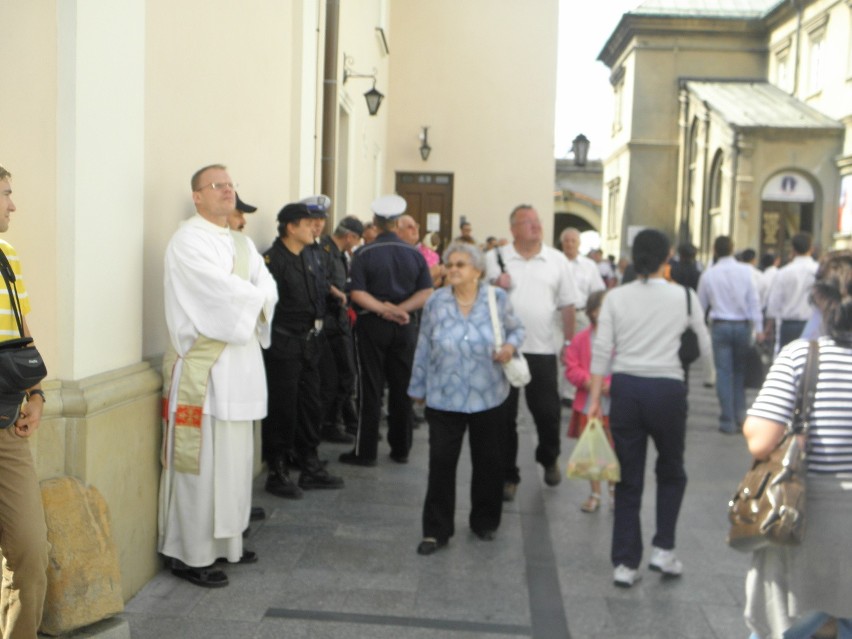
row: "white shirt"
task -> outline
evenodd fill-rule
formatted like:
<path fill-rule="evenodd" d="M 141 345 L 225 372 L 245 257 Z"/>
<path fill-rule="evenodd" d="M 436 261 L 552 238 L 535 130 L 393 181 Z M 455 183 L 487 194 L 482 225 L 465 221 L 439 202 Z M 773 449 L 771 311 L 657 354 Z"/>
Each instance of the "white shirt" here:
<path fill-rule="evenodd" d="M 497 250 L 501 254 L 504 265 L 512 280 L 509 296 L 516 314 L 521 320 L 526 331 L 526 336 L 520 350 L 525 353 L 540 354 L 558 354 L 557 342 L 554 338 L 553 314 L 559 309 L 576 304 L 580 297 L 567 259 L 564 254 L 549 246 L 542 245 L 540 252 L 527 260 L 517 253 L 512 244 L 489 251 L 486 255 L 486 277 L 491 282 L 502 273 L 497 260 Z"/>
<path fill-rule="evenodd" d="M 774 319 L 807 321 L 813 312 L 809 302 L 809 295 L 814 282 L 818 264 L 812 257 L 807 255 L 796 257 L 778 271 L 769 293 L 767 305 L 767 316 Z"/>
<path fill-rule="evenodd" d="M 578 291 L 579 297 L 576 305 L 578 310 L 585 308 L 588 297 L 593 292 L 605 290 L 605 285 L 597 265 L 592 259 L 578 254 L 577 257 L 573 259 L 566 257 Z"/>
<path fill-rule="evenodd" d="M 203 412 L 222 420 L 251 420 L 265 417 L 267 408 L 267 392 L 261 348 L 270 344 L 270 326 L 277 298 L 277 287 L 255 246 L 248 237 L 244 236 L 250 248 L 249 281 L 233 272 L 236 253 L 231 232 L 197 215 L 183 223 L 170 240 L 165 257 L 165 313 L 171 343 L 179 355 L 186 354 L 199 335 L 225 342 L 226 346 L 212 368 Z M 177 381 L 182 368 L 180 359 L 172 376 Z"/>
<path fill-rule="evenodd" d="M 759 331 L 762 326 L 762 314 L 757 291 L 751 273 L 752 269 L 749 265 L 738 262 L 731 255 L 721 258 L 703 274 L 699 281 L 697 294 L 705 313 L 709 307 L 711 319 L 736 321 L 750 320 Z"/>

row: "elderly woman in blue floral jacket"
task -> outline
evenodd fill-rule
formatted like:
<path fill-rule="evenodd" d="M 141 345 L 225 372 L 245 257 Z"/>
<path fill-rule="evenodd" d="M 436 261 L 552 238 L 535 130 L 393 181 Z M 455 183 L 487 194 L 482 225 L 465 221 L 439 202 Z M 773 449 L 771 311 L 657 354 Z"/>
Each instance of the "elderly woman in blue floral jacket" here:
<path fill-rule="evenodd" d="M 510 388 L 501 365 L 510 359 L 523 341 L 524 331 L 503 290 L 496 289 L 496 302 L 502 333 L 502 346 L 497 349 L 488 300 L 488 285 L 482 282 L 485 265 L 484 255 L 475 245 L 454 242 L 443 255 L 449 286 L 436 290 L 424 307 L 408 394 L 416 401 L 425 401 L 430 445 L 428 488 L 423 511 L 423 538 L 416 551 L 427 556 L 445 545 L 454 532 L 455 490 L 456 468 L 465 432 L 468 427 L 472 466 L 470 528 L 481 540 L 492 540 L 500 522 L 502 507 L 502 466 L 504 407 Z"/>

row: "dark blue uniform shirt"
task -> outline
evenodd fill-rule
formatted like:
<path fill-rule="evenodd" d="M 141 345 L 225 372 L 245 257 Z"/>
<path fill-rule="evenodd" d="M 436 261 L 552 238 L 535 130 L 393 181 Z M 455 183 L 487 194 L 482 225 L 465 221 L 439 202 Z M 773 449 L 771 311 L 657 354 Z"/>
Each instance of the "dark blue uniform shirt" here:
<path fill-rule="evenodd" d="M 426 261 L 416 248 L 404 242 L 394 232 L 384 232 L 377 237 L 375 241 L 360 248 L 355 252 L 350 271 L 350 291 L 364 290 L 380 301 L 398 304 L 404 301 L 420 290 L 432 288 L 432 281 Z"/>

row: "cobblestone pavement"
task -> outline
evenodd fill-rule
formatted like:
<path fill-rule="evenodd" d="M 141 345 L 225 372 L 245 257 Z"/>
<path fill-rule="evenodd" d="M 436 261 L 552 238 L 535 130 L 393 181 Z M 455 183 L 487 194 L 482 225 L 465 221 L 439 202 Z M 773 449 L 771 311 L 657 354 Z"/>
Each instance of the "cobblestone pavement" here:
<path fill-rule="evenodd" d="M 556 488 L 546 487 L 533 460 L 535 429 L 525 412 L 520 425 L 522 482 L 515 502 L 505 505 L 503 521 L 495 541 L 482 542 L 467 529 L 470 467 L 466 448 L 459 466 L 456 533 L 447 548 L 427 558 L 416 555 L 427 472 L 428 428 L 418 428 L 408 465 L 391 462 L 385 442 L 381 442 L 379 467 L 363 468 L 338 465 L 335 458 L 348 446 L 323 444 L 320 455 L 331 459 L 330 470 L 346 479 L 344 490 L 307 492 L 301 501 L 282 500 L 263 492 L 263 476 L 257 480 L 253 504 L 265 507 L 268 519 L 252 525 L 247 545 L 261 556 L 258 564 L 229 566 L 230 587 L 214 590 L 201 589 L 162 571 L 129 602 L 124 614 L 134 639 L 254 638 L 409 639 L 526 637 L 592 639 L 726 639 L 748 636 L 742 618 L 744 576 L 748 557 L 726 548 L 726 503 L 750 461 L 742 438 L 717 433 L 715 392 L 694 379 L 691 385 L 686 458 L 689 481 L 679 523 L 677 552 L 685 567 L 682 579 L 666 580 L 642 567 L 643 579 L 629 591 L 613 587 L 609 554 L 612 518 L 605 500 L 599 513 L 585 514 L 578 508 L 589 492 L 587 482 L 565 480 Z M 653 533 L 654 508 L 653 450 L 650 446 L 642 521 L 647 545 Z M 565 440 L 561 462 L 563 467 L 573 443 Z"/>

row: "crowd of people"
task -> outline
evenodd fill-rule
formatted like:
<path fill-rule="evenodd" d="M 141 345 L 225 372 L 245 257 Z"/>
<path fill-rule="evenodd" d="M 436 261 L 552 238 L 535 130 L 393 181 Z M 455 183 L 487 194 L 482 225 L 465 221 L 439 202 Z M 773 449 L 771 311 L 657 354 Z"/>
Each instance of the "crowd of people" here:
<path fill-rule="evenodd" d="M 605 258 L 598 248 L 583 256 L 579 229 L 564 229 L 558 249 L 545 244 L 539 212 L 529 204 L 516 205 L 507 218 L 511 239 L 476 242 L 470 222 L 462 218 L 458 236 L 441 252 L 440 237 L 422 231 L 398 194 L 375 199 L 370 222 L 346 215 L 324 234 L 333 202 L 323 194 L 286 204 L 277 215 L 277 237 L 262 254 L 242 231 L 254 207 L 241 200 L 224 164 L 201 167 L 189 181 L 196 214 L 175 231 L 165 253 L 164 295 L 169 344 L 163 360 L 163 434 L 157 546 L 175 576 L 207 589 L 228 586 L 227 564 L 259 561 L 244 543 L 244 530 L 265 512 L 251 506 L 255 422 L 260 421 L 266 492 L 283 499 L 302 499 L 306 491 L 344 489 L 345 481 L 320 454 L 321 441 L 353 445 L 336 462 L 370 468 L 378 464 L 384 411 L 389 462 L 407 464 L 419 406 L 429 428 L 429 465 L 418 554 L 428 556 L 448 545 L 455 532 L 456 471 L 466 433 L 472 460 L 470 531 L 486 543 L 497 535 L 504 503 L 514 500 L 521 480 L 517 424 L 521 388 L 511 385 L 503 367 L 523 356 L 531 379 L 522 389 L 537 432 L 535 456 L 544 484 L 552 489 L 561 483 L 562 436 L 579 437 L 590 419 L 602 419 L 621 468 L 621 481 L 610 487 L 609 504 L 614 513 L 610 555 L 615 586 L 630 588 L 640 580 L 643 548 L 640 515 L 649 438 L 656 448 L 656 520 L 647 566 L 669 579 L 685 571 L 675 552 L 678 517 L 688 481 L 684 461 L 689 365 L 679 356 L 685 331 L 694 334 L 705 365 L 705 382 L 716 384 L 721 434 L 743 433 L 753 456 L 764 457 L 776 446 L 789 422 L 810 339 L 818 339 L 820 360 L 817 394 L 808 439 L 811 487 L 808 541 L 800 548 L 758 551 L 748 576 L 746 618 L 756 637 L 806 637 L 831 620 L 842 637 L 852 632 L 852 606 L 842 529 L 849 506 L 844 479 L 852 470 L 852 380 L 852 251 L 831 252 L 818 265 L 808 233 L 793 234 L 791 259 L 781 267 L 780 256 L 735 251 L 731 237 L 714 238 L 712 265 L 702 266 L 691 243 L 673 250 L 665 232 L 645 228 L 633 238 L 630 259 Z M 0 593 L 9 636 L 36 636 L 45 589 L 46 533 L 28 439 L 39 425 L 44 396 L 38 384 L 29 390 L 15 426 L 0 433 L 0 471 L 22 489 L 0 500 L 0 541 L 6 568 L 15 572 Z M 27 314 L 29 303 L 15 249 L 0 240 L 17 286 L 2 299 Z M 746 368 L 756 349 L 763 387 L 751 409 L 745 403 Z M 0 166 L 0 232 L 7 230 L 12 211 L 10 173 Z M 593 516 L 601 508 L 601 484 L 594 481 L 580 510 Z M 0 325 L 3 340 L 17 336 L 15 325 Z"/>
<path fill-rule="evenodd" d="M 211 165 L 193 175 L 192 194 L 198 213 L 175 233 L 166 254 L 166 313 L 172 348 L 166 359 L 166 411 L 160 515 L 160 552 L 169 559 L 174 574 L 206 588 L 227 585 L 225 562 L 256 562 L 257 555 L 243 546 L 243 533 L 256 509 L 251 509 L 251 422 L 262 418 L 263 458 L 267 464 L 266 490 L 277 497 L 299 499 L 308 490 L 344 488 L 344 481 L 318 453 L 321 439 L 353 445 L 337 462 L 371 468 L 379 463 L 380 423 L 385 413 L 388 460 L 407 464 L 418 407 L 429 428 L 429 468 L 417 554 L 428 556 L 445 547 L 455 534 L 456 472 L 464 437 L 468 435 L 472 465 L 469 529 L 477 539 L 490 542 L 498 532 L 504 502 L 514 500 L 520 481 L 517 420 L 521 388 L 511 385 L 502 368 L 516 356 L 525 358 L 531 380 L 522 388 L 537 432 L 535 455 L 545 486 L 560 484 L 563 426 L 577 438 L 589 419 L 602 419 L 621 468 L 621 480 L 611 488 L 613 584 L 628 589 L 640 580 L 644 550 L 639 520 L 649 439 L 656 449 L 656 523 L 647 566 L 666 578 L 679 577 L 685 569 L 675 552 L 678 518 L 687 483 L 684 461 L 689 363 L 680 357 L 683 333 L 692 333 L 705 362 L 704 379 L 716 386 L 721 434 L 745 433 L 754 455 L 766 455 L 786 421 L 791 401 L 776 390 L 794 388 L 804 352 L 800 336 L 829 332 L 820 345 L 827 358 L 852 357 L 844 342 L 851 333 L 845 303 L 852 262 L 830 261 L 817 281 L 810 236 L 800 232 L 791 238 L 793 257 L 782 267 L 775 256 L 763 256 L 759 270 L 754 249 L 736 253 L 730 236 L 714 238 L 713 264 L 703 267 L 689 243 L 672 250 L 665 232 L 643 229 L 633 239 L 630 260 L 605 258 L 599 249 L 580 255 L 581 232 L 572 228 L 562 231 L 559 250 L 544 243 L 541 217 L 532 205 L 520 204 L 507 216 L 511 239 L 476 242 L 470 222 L 462 217 L 458 235 L 441 254 L 440 237 L 423 233 L 398 194 L 375 199 L 370 222 L 343 216 L 329 236 L 322 233 L 332 202 L 321 194 L 285 205 L 278 214 L 278 237 L 262 256 L 239 231 L 253 208 L 238 198 L 225 166 Z M 833 590 L 843 596 L 813 600 L 795 588 L 813 577 L 809 565 L 769 557 L 795 575 L 790 602 L 761 616 L 761 582 L 772 578 L 757 558 L 749 583 L 749 623 L 760 638 L 803 622 L 813 626 L 833 614 L 846 621 L 845 573 Z M 812 432 L 818 474 L 846 472 L 844 437 L 822 404 Z M 778 356 L 754 408 L 745 406 L 746 363 L 754 349 L 760 349 L 758 383 L 765 377 L 765 361 Z M 601 507 L 601 485 L 593 482 L 581 510 L 592 515 Z M 829 536 L 840 522 L 836 515 L 816 514 Z M 829 555 L 808 551 L 814 566 L 829 566 Z M 826 480 L 825 495 L 836 495 L 837 482 Z"/>

